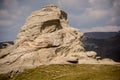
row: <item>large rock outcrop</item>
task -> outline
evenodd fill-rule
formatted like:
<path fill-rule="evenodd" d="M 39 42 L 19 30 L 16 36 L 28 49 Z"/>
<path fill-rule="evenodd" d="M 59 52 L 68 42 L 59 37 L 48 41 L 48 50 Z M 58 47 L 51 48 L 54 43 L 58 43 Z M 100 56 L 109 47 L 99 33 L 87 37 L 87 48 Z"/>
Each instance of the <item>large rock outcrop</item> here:
<path fill-rule="evenodd" d="M 13 46 L 8 47 L 2 50 L 1 50 L 0 54 L 2 55 L 0 58 L 0 73 L 4 73 L 14 71 L 21 71 L 25 69 L 33 68 L 41 65 L 56 64 L 60 64 L 79 63 L 92 63 L 88 61 L 90 60 L 94 61 L 93 57 L 94 58 L 96 54 L 97 53 L 90 51 L 91 52 L 86 52 L 81 41 L 81 39 L 83 35 L 83 33 L 78 30 L 73 28 L 68 25 L 67 18 L 67 14 L 63 11 L 54 5 L 49 5 L 42 8 L 43 9 L 34 12 L 27 18 L 26 22 L 22 28 L 21 26 L 21 29 L 15 41 Z"/>

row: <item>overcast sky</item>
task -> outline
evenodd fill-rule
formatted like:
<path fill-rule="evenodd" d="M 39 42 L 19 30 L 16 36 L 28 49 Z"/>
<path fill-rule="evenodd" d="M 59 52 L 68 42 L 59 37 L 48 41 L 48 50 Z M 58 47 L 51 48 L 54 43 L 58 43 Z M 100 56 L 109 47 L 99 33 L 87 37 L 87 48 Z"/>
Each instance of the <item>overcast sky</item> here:
<path fill-rule="evenodd" d="M 0 42 L 3 41 L 13 41 L 16 37 L 19 31 L 20 27 L 22 27 L 25 22 L 26 18 L 30 15 L 32 11 L 38 10 L 42 8 L 44 6 L 50 4 L 55 4 L 66 12 L 67 12 L 68 16 L 68 20 L 70 25 L 76 28 L 80 29 L 80 31 L 85 32 L 108 32 L 119 31 L 120 29 L 120 0 L 0 0 Z"/>

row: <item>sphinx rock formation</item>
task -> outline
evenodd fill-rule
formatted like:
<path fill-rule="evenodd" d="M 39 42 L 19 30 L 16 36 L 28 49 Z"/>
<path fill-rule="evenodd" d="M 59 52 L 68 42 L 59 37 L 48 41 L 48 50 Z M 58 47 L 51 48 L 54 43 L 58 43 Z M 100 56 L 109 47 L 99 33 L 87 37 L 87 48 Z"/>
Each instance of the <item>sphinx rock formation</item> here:
<path fill-rule="evenodd" d="M 83 33 L 78 30 L 73 28 L 68 25 L 67 18 L 67 14 L 63 11 L 54 5 L 53 4 L 44 7 L 40 10 L 33 12 L 27 19 L 25 24 L 21 28 L 16 40 L 15 39 L 14 45 L 6 48 L 2 50 L 0 54 L 2 55 L 0 58 L 0 73 L 4 73 L 14 71 L 21 71 L 25 69 L 33 68 L 42 65 L 54 64 L 58 64 L 81 63 L 86 63 L 90 60 L 95 60 L 95 59 L 96 53 L 92 51 L 88 52 L 86 52 L 81 41 L 81 39 L 83 35 Z"/>

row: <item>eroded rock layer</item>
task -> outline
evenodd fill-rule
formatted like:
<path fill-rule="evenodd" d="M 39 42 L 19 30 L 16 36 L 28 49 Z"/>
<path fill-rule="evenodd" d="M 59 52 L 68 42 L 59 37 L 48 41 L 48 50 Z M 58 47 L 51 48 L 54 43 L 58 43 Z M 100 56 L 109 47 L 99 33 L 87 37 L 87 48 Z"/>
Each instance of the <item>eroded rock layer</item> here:
<path fill-rule="evenodd" d="M 33 68 L 41 65 L 56 64 L 60 64 L 79 63 L 86 63 L 86 61 L 93 60 L 95 59 L 93 59 L 96 55 L 96 53 L 91 51 L 92 52 L 86 52 L 81 42 L 81 39 L 83 35 L 83 33 L 78 30 L 73 28 L 68 25 L 67 18 L 67 14 L 63 11 L 54 5 L 49 5 L 42 8 L 43 9 L 34 12 L 28 17 L 25 23 L 21 28 L 16 40 L 15 39 L 14 45 L 9 46 L 1 51 L 0 62 L 0 73 L 4 73 L 14 71 L 21 71 L 25 69 Z"/>

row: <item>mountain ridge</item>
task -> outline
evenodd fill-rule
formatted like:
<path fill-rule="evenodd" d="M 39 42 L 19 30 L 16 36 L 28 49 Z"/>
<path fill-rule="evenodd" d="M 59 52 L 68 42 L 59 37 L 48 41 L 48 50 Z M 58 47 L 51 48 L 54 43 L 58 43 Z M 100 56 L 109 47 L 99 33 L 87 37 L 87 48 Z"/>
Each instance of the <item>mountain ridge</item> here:
<path fill-rule="evenodd" d="M 86 36 L 90 38 L 99 39 L 105 39 L 113 37 L 119 33 L 120 32 L 88 32 L 84 33 L 84 36 Z"/>

